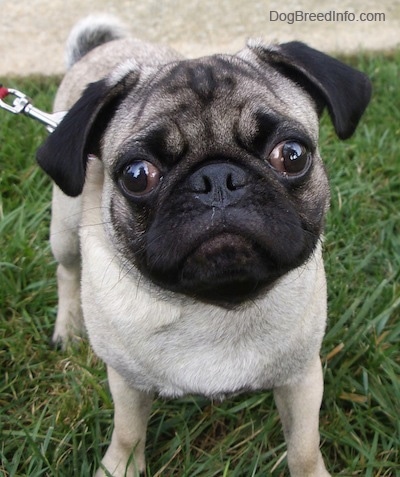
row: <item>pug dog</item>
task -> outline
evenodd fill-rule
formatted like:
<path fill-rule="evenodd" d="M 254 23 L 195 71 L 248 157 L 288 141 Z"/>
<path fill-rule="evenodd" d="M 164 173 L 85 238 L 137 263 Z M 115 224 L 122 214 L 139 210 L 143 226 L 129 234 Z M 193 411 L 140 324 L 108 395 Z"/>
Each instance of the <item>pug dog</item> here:
<path fill-rule="evenodd" d="M 369 101 L 372 88 L 366 75 L 297 41 L 269 46 L 251 39 L 238 54 L 220 54 L 187 60 L 171 49 L 132 39 L 115 21 L 101 16 L 81 21 L 71 33 L 67 46 L 69 67 L 56 96 L 55 111 L 69 110 L 62 121 L 37 152 L 38 163 L 55 182 L 52 210 L 51 246 L 58 265 L 58 313 L 53 340 L 65 343 L 84 328 L 95 351 L 106 363 L 115 409 L 113 437 L 96 475 L 133 476 L 145 471 L 144 449 L 147 422 L 154 394 L 171 397 L 193 394 L 218 399 L 243 392 L 273 389 L 287 445 L 288 466 L 292 477 L 328 477 L 319 447 L 318 417 L 323 391 L 323 377 L 319 353 L 327 318 L 326 282 L 321 250 L 325 215 L 329 205 L 328 179 L 318 151 L 319 118 L 326 107 L 339 139 L 351 137 Z"/>

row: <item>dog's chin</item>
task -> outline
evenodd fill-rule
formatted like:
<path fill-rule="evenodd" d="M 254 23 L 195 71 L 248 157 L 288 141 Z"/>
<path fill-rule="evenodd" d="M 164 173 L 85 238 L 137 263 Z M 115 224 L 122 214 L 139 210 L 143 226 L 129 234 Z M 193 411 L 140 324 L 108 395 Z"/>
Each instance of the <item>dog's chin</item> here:
<path fill-rule="evenodd" d="M 247 238 L 234 234 L 224 233 L 205 241 L 186 256 L 179 266 L 179 270 L 175 275 L 175 279 L 170 280 L 174 274 L 163 277 L 161 285 L 174 291 L 180 292 L 199 300 L 228 308 L 237 306 L 249 300 L 255 299 L 258 295 L 275 282 L 285 271 L 274 266 L 259 246 Z"/>

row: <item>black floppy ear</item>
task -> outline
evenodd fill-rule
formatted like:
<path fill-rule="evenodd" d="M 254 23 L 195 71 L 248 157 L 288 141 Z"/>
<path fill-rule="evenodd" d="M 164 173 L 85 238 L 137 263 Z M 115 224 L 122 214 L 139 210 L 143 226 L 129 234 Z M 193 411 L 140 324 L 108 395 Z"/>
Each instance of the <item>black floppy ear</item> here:
<path fill-rule="evenodd" d="M 78 101 L 74 104 L 54 131 L 49 136 L 45 142 L 37 151 L 37 160 L 39 164 L 61 189 L 66 194 L 73 197 L 80 195 L 84 186 L 88 154 L 98 154 L 100 137 L 110 116 L 116 108 L 118 103 L 129 91 L 137 81 L 139 74 L 135 71 L 131 71 L 116 82 L 111 82 L 108 78 L 89 84 Z"/>
<path fill-rule="evenodd" d="M 361 72 L 331 57 L 300 42 L 289 42 L 289 43 L 267 47 L 260 44 L 248 44 L 249 48 L 261 59 L 277 68 L 280 72 L 304 88 L 314 98 L 320 113 L 326 105 L 339 139 L 346 139 L 353 134 L 370 100 L 371 94 L 371 83 L 367 76 Z"/>

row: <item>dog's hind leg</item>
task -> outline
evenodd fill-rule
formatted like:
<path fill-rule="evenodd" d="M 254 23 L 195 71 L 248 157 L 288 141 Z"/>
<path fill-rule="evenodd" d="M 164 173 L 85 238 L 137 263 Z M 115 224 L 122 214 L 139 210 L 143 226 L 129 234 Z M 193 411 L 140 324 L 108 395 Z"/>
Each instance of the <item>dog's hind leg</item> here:
<path fill-rule="evenodd" d="M 275 399 L 281 419 L 287 445 L 287 452 L 289 468 L 291 477 L 330 477 L 325 467 L 319 447 L 320 440 L 319 431 L 319 413 L 323 391 L 323 378 L 320 360 L 318 355 L 306 373 L 299 382 L 281 387 L 274 390 Z"/>
<path fill-rule="evenodd" d="M 96 472 L 96 477 L 103 477 L 107 475 L 103 469 L 107 469 L 108 473 L 115 477 L 138 477 L 145 469 L 145 458 L 144 454 L 147 424 L 152 402 L 152 394 L 145 393 L 137 390 L 129 386 L 123 378 L 112 368 L 108 366 L 108 377 L 110 389 L 113 397 L 115 409 L 114 416 L 114 428 L 111 443 L 102 461 L 101 468 Z"/>
<path fill-rule="evenodd" d="M 52 214 L 50 236 L 51 248 L 58 265 L 57 272 L 58 294 L 58 312 L 53 337 L 53 343 L 65 346 L 68 341 L 84 333 L 80 294 L 80 281 L 81 271 L 79 237 L 79 227 L 81 216 L 81 197 L 72 198 L 65 195 L 58 187 L 54 186 L 53 193 Z"/>

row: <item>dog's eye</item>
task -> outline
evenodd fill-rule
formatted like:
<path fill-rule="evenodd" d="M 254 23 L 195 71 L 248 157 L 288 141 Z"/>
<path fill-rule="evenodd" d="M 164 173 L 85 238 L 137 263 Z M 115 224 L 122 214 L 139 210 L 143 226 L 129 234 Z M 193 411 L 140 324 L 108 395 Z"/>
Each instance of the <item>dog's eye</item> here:
<path fill-rule="evenodd" d="M 157 187 L 161 179 L 161 173 L 154 165 L 146 161 L 136 161 L 126 166 L 122 173 L 120 179 L 120 183 L 125 193 L 132 196 L 142 196 L 149 193 Z"/>
<path fill-rule="evenodd" d="M 294 141 L 286 141 L 278 144 L 272 151 L 268 159 L 271 166 L 276 170 L 286 176 L 295 176 L 300 175 L 307 169 L 310 164 L 311 159 L 311 155 L 308 149 L 301 143 Z"/>

